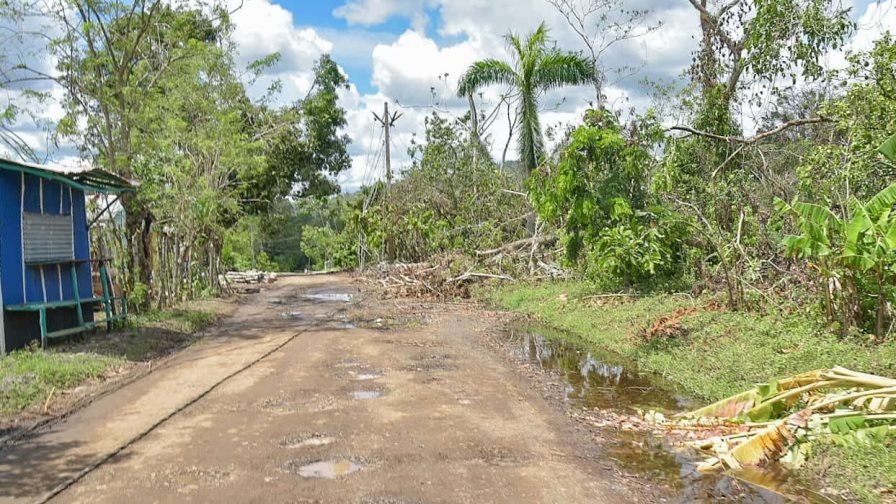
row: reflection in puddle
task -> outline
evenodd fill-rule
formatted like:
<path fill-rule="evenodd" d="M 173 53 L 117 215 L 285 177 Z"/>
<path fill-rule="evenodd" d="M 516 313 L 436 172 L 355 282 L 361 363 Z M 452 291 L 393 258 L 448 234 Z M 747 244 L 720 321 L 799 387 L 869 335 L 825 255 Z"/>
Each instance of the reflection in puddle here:
<path fill-rule="evenodd" d="M 379 378 L 380 376 L 379 374 L 371 373 L 358 373 L 354 378 L 355 380 L 362 381 L 371 380 Z"/>
<path fill-rule="evenodd" d="M 523 330 L 515 333 L 515 352 L 522 358 L 539 365 L 546 370 L 556 370 L 563 374 L 566 387 L 565 398 L 577 406 L 592 408 L 634 409 L 639 407 L 672 410 L 681 409 L 691 404 L 686 398 L 673 392 L 671 384 L 663 383 L 660 379 L 639 373 L 633 364 L 624 362 L 620 357 L 567 342 L 556 337 L 548 337 L 545 330 Z"/>
<path fill-rule="evenodd" d="M 672 384 L 657 376 L 639 373 L 635 364 L 616 354 L 605 352 L 584 343 L 574 343 L 575 338 L 561 331 L 531 324 L 516 328 L 509 336 L 511 351 L 518 357 L 546 370 L 559 372 L 565 383 L 565 398 L 574 405 L 585 409 L 612 410 L 633 414 L 635 409 L 655 409 L 674 412 L 696 406 L 676 391 Z M 730 501 L 752 503 L 827 503 L 836 502 L 805 487 L 783 468 L 772 468 L 741 473 L 734 478 L 722 475 L 706 475 L 696 471 L 693 458 L 672 446 L 662 438 L 646 432 L 618 430 L 604 427 L 605 441 L 603 448 L 608 458 L 612 459 L 621 467 L 657 484 L 664 484 L 675 491 L 680 503 Z"/>
<path fill-rule="evenodd" d="M 338 477 L 356 472 L 363 467 L 348 460 L 340 460 L 338 461 L 318 461 L 302 466 L 298 470 L 298 474 L 303 477 L 308 478 L 317 478 L 334 479 Z"/>
<path fill-rule="evenodd" d="M 362 390 L 360 391 L 354 391 L 352 394 L 353 398 L 357 400 L 368 400 L 378 398 L 383 394 L 379 391 L 375 390 Z"/>
<path fill-rule="evenodd" d="M 297 311 L 294 311 L 290 312 L 283 312 L 280 314 L 281 318 L 286 319 L 291 319 L 300 318 L 303 316 L 302 312 Z"/>
<path fill-rule="evenodd" d="M 343 293 L 317 293 L 313 294 L 306 294 L 302 296 L 303 298 L 315 301 L 328 302 L 351 302 L 353 297 L 351 294 Z"/>

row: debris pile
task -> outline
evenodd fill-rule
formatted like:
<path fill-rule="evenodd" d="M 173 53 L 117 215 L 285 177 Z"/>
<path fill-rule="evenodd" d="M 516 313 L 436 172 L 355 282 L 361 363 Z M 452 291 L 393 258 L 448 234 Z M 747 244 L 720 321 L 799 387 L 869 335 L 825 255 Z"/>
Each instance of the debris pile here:
<path fill-rule="evenodd" d="M 706 459 L 697 466 L 703 472 L 718 472 L 766 465 L 774 461 L 795 469 L 805 461 L 813 442 L 821 440 L 844 444 L 882 442 L 896 433 L 896 379 L 852 371 L 841 366 L 801 374 L 767 383 L 699 409 L 677 415 L 672 420 L 656 412 L 645 413 L 645 421 L 671 431 L 690 430 L 705 433 L 702 437 L 688 443 L 706 455 Z"/>
<path fill-rule="evenodd" d="M 460 270 L 456 261 L 447 258 L 436 264 L 426 263 L 383 263 L 379 265 L 368 275 L 368 279 L 377 283 L 386 289 L 387 297 L 434 297 L 442 299 L 449 297 L 458 297 L 465 298 L 470 296 L 469 287 L 474 283 L 490 279 L 505 281 L 515 281 L 508 275 L 479 272 L 470 269 Z"/>
<path fill-rule="evenodd" d="M 255 270 L 251 270 L 242 272 L 236 271 L 227 272 L 224 276 L 224 283 L 231 284 L 257 284 L 262 283 L 269 284 L 275 282 L 277 278 L 277 274 L 272 272 L 266 272 Z"/>

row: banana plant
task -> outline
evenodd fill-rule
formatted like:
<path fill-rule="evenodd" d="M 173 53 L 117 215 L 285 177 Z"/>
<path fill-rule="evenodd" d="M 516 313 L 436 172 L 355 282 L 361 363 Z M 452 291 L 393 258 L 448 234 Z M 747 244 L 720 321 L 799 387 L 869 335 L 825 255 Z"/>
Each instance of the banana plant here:
<path fill-rule="evenodd" d="M 896 218 L 891 210 L 896 202 L 896 184 L 892 184 L 864 203 L 854 199 L 851 206 L 852 217 L 846 225 L 844 248 L 841 258 L 845 265 L 863 274 L 872 274 L 877 286 L 877 301 L 875 333 L 880 339 L 885 336 L 884 323 L 888 307 L 886 288 L 893 276 L 893 266 L 896 261 Z"/>
<path fill-rule="evenodd" d="M 826 207 L 811 203 L 801 202 L 795 199 L 790 205 L 779 198 L 776 202 L 776 208 L 779 213 L 793 216 L 800 235 L 787 235 L 783 240 L 785 251 L 788 255 L 808 260 L 818 274 L 824 296 L 826 316 L 829 323 L 835 322 L 834 295 L 834 285 L 840 285 L 841 269 L 838 264 L 842 253 L 841 246 L 845 225 L 843 220 Z"/>

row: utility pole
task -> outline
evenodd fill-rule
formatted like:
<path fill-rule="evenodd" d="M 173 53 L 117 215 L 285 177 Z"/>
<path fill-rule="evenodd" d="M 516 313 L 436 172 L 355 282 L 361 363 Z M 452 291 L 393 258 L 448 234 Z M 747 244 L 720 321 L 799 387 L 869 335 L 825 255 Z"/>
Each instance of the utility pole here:
<path fill-rule="evenodd" d="M 388 102 L 385 102 L 383 116 L 381 117 L 374 112 L 373 114 L 377 122 L 378 122 L 383 126 L 384 130 L 385 154 L 385 164 L 387 188 L 391 186 L 392 178 L 391 157 L 390 134 L 390 130 L 397 120 L 403 114 L 389 113 Z"/>

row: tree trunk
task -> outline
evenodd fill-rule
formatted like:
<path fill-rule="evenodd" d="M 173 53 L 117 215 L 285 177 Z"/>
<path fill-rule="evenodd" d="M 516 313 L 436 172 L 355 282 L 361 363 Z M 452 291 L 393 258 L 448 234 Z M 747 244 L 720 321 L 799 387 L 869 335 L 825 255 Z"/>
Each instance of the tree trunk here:
<path fill-rule="evenodd" d="M 125 227 L 130 254 L 125 258 L 129 274 L 127 280 L 128 290 L 132 290 L 137 282 L 145 284 L 152 291 L 152 269 L 153 265 L 152 240 L 151 234 L 153 219 L 147 208 L 137 200 L 134 194 L 128 194 L 121 198 L 126 212 Z"/>

